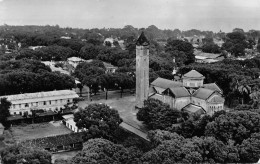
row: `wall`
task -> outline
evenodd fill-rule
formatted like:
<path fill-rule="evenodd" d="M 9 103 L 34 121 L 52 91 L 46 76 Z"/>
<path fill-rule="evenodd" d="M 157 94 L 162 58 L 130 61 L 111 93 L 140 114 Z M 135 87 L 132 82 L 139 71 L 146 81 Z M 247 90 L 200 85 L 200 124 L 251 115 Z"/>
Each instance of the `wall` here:
<path fill-rule="evenodd" d="M 198 87 L 203 86 L 203 79 L 183 79 L 183 86 L 190 87 Z"/>
<path fill-rule="evenodd" d="M 173 104 L 174 108 L 175 108 L 179 110 L 183 109 L 182 108 L 190 103 L 190 97 L 183 97 L 179 98 L 173 99 L 173 102 L 174 106 Z"/>
<path fill-rule="evenodd" d="M 136 100 L 137 104 L 136 106 L 140 108 L 144 106 L 143 101 L 147 99 L 148 98 L 149 90 L 149 47 L 147 46 L 136 46 Z"/>
<path fill-rule="evenodd" d="M 26 112 L 28 112 L 28 114 L 32 114 L 31 111 L 31 109 L 38 109 L 51 110 L 53 111 L 58 110 L 58 111 L 62 108 L 64 108 L 64 104 L 65 105 L 69 102 L 73 102 L 73 99 L 71 98 L 69 99 L 61 99 L 49 101 L 44 101 L 35 102 L 31 103 L 32 99 L 31 102 L 28 98 L 28 103 L 19 104 L 11 103 L 14 105 L 11 105 L 10 110 L 10 114 L 12 115 L 16 114 L 20 114 L 20 111 L 22 115 Z M 45 104 L 43 103 L 45 102 Z"/>

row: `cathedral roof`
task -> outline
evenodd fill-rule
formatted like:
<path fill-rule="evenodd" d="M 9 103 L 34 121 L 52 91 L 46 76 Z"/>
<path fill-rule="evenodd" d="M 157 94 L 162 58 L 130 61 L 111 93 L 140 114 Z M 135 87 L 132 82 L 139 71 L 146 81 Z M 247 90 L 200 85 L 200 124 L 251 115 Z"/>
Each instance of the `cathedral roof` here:
<path fill-rule="evenodd" d="M 141 46 L 145 46 L 149 45 L 149 42 L 147 38 L 145 36 L 143 31 L 136 42 L 136 45 Z"/>
<path fill-rule="evenodd" d="M 178 82 L 166 79 L 164 79 L 159 77 L 151 83 L 151 85 L 162 88 L 166 89 L 169 88 L 178 87 L 182 86 L 182 82 Z"/>
<path fill-rule="evenodd" d="M 193 93 L 193 97 L 194 97 L 205 100 L 209 98 L 215 91 L 213 90 L 208 89 L 204 88 L 199 88 L 198 90 Z"/>
<path fill-rule="evenodd" d="M 195 113 L 201 115 L 201 114 L 205 114 L 206 113 L 204 109 L 200 106 L 198 106 L 194 104 L 191 103 L 186 106 L 182 108 L 184 109 L 181 110 L 186 111 L 190 113 L 195 114 Z"/>
<path fill-rule="evenodd" d="M 207 89 L 214 90 L 212 91 L 217 91 L 221 93 L 222 93 L 222 91 L 216 83 L 210 83 L 208 84 L 204 84 L 203 87 Z"/>
<path fill-rule="evenodd" d="M 170 91 L 174 94 L 176 98 L 185 97 L 189 97 L 190 95 L 190 94 L 186 88 L 184 87 L 175 87 L 173 88 L 169 88 Z"/>
<path fill-rule="evenodd" d="M 204 76 L 195 70 L 192 70 L 187 73 L 183 75 L 183 78 L 204 78 Z"/>

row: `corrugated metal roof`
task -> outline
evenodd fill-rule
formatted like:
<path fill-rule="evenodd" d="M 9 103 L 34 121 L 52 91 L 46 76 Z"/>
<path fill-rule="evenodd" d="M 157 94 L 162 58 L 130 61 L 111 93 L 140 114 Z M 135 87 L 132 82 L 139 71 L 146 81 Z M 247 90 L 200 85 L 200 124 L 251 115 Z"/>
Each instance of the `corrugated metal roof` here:
<path fill-rule="evenodd" d="M 166 89 L 169 88 L 178 87 L 182 86 L 182 82 L 178 82 L 166 79 L 160 78 L 160 77 L 158 78 L 151 83 L 151 85 L 162 88 Z"/>
<path fill-rule="evenodd" d="M 75 91 L 69 90 L 60 90 L 56 91 L 42 92 L 33 93 L 29 93 L 13 95 L 1 96 L 0 98 L 6 97 L 7 99 L 8 100 L 12 102 L 12 104 L 23 103 L 32 102 L 45 101 L 61 99 L 68 98 L 74 98 L 78 97 L 78 96 Z"/>

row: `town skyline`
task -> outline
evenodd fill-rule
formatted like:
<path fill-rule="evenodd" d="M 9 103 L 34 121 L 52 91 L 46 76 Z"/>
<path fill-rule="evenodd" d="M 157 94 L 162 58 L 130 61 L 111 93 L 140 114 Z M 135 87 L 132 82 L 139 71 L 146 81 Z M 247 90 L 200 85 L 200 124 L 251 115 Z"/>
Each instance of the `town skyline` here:
<path fill-rule="evenodd" d="M 38 0 L 25 0 L 21 1 L 15 0 L 0 0 L 0 24 L 17 25 L 58 25 L 62 27 L 82 28 L 86 29 L 91 28 L 122 28 L 126 25 L 131 25 L 137 28 L 143 28 L 154 25 L 161 29 L 179 29 L 183 31 L 185 30 L 196 29 L 204 31 L 212 31 L 217 32 L 219 31 L 230 32 L 235 28 L 241 28 L 247 31 L 252 29 L 259 30 L 260 28 L 260 24 L 258 20 L 260 19 L 260 1 L 256 0 L 252 0 L 245 2 L 241 0 L 199 0 L 195 1 L 185 0 L 169 0 L 161 1 L 153 0 L 149 1 L 143 0 L 123 1 L 109 0 L 105 1 L 101 0 L 86 1 L 80 0 L 76 3 L 70 0 L 57 0 L 53 1 L 49 0 L 42 1 Z"/>

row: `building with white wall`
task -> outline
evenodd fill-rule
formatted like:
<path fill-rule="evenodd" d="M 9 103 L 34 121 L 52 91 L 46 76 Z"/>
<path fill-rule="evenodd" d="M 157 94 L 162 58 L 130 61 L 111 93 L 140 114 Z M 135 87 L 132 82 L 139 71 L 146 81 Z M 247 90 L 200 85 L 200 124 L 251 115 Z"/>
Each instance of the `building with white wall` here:
<path fill-rule="evenodd" d="M 63 117 L 63 121 L 66 127 L 73 131 L 74 132 L 82 132 L 83 130 L 78 128 L 76 125 L 76 122 L 74 122 L 74 115 L 72 114 L 67 115 L 61 116 Z"/>
<path fill-rule="evenodd" d="M 87 61 L 78 57 L 71 57 L 67 59 L 68 63 L 71 64 L 75 69 L 77 66 L 77 65 L 83 62 L 85 62 Z"/>
<path fill-rule="evenodd" d="M 35 110 L 37 110 L 42 109 L 46 111 L 50 110 L 54 111 L 58 111 L 62 109 L 66 104 L 74 102 L 73 101 L 73 99 L 79 97 L 76 93 L 75 91 L 69 90 L 60 90 L 56 91 L 41 92 L 33 93 L 29 93 L 13 95 L 4 96 L 0 97 L 1 98 L 6 97 L 8 101 L 10 101 L 12 104 L 9 110 L 10 110 L 10 114 L 13 115 L 17 114 L 24 115 L 25 113 L 29 114 L 33 113 L 30 111 Z"/>
<path fill-rule="evenodd" d="M 222 95 L 222 91 L 215 83 L 205 84 L 204 83 L 205 76 L 194 70 L 192 70 L 182 76 L 182 82 L 178 81 L 173 81 L 161 78 L 158 78 L 154 81 L 151 84 L 150 92 L 149 97 L 161 100 L 161 101 L 170 105 L 170 107 L 180 110 L 184 110 L 191 113 L 202 113 L 211 115 L 215 113 L 213 112 L 219 111 L 224 109 L 224 99 Z"/>

